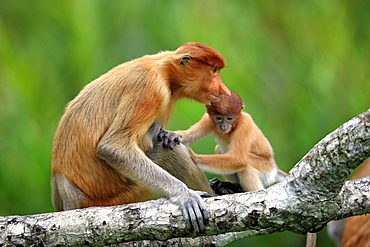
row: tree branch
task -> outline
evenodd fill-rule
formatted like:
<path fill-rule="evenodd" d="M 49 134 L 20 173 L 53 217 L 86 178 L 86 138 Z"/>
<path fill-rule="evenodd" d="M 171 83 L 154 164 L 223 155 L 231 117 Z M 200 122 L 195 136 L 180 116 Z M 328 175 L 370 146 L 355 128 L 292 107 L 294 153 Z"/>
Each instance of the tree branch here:
<path fill-rule="evenodd" d="M 284 181 L 264 190 L 203 199 L 210 215 L 210 222 L 206 229 L 205 236 L 191 239 L 196 236 L 194 232 L 189 232 L 186 228 L 182 214 L 178 207 L 164 198 L 153 201 L 111 207 L 91 208 L 61 212 L 24 216 L 16 216 L 0 217 L 0 245 L 25 245 L 29 246 L 44 245 L 106 245 L 139 240 L 141 244 L 147 243 L 151 245 L 169 243 L 173 241 L 179 246 L 185 246 L 213 244 L 222 245 L 240 237 L 262 235 L 286 230 L 302 234 L 319 230 L 331 220 L 370 212 L 369 177 L 345 182 L 349 174 L 370 155 L 370 109 L 344 124 L 320 141 L 290 172 Z"/>

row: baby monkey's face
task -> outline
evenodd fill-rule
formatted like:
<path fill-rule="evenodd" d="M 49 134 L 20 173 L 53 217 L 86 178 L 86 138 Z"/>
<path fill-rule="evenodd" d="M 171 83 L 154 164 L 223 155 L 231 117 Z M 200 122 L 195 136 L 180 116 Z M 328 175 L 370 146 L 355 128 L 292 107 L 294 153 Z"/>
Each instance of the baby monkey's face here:
<path fill-rule="evenodd" d="M 217 130 L 221 133 L 226 133 L 230 132 L 232 125 L 236 119 L 236 116 L 234 115 L 213 115 L 212 118 L 217 127 Z"/>

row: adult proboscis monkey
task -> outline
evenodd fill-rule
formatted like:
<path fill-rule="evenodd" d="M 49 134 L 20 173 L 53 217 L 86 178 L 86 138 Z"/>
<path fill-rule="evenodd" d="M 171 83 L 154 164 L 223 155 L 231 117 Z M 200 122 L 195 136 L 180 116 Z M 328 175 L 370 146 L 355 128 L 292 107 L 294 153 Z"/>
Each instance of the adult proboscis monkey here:
<path fill-rule="evenodd" d="M 183 145 L 178 145 L 173 151 L 161 150 L 161 145 L 155 142 L 160 130 L 165 127 L 171 116 L 175 103 L 182 98 L 190 98 L 204 104 L 218 100 L 221 94 L 230 95 L 230 92 L 220 79 L 220 71 L 225 65 L 222 55 L 214 49 L 203 44 L 191 42 L 183 45 L 174 51 L 167 51 L 145 56 L 119 65 L 86 86 L 67 106 L 58 127 L 53 144 L 52 163 L 52 175 L 51 179 L 53 204 L 58 211 L 95 206 L 115 205 L 154 199 L 156 194 L 164 195 L 181 207 L 188 226 L 192 226 L 197 232 L 201 232 L 208 220 L 208 216 L 200 196 L 213 193 L 206 178 L 190 158 Z"/>

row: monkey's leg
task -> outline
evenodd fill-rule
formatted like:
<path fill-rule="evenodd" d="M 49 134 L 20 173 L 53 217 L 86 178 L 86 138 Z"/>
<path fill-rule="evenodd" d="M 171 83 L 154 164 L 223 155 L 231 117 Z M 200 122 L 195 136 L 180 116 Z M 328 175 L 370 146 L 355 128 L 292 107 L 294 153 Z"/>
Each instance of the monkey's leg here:
<path fill-rule="evenodd" d="M 232 183 L 238 183 L 238 184 L 240 183 L 239 178 L 237 174 L 238 173 L 233 173 L 235 174 L 222 175 L 226 180 Z"/>
<path fill-rule="evenodd" d="M 173 147 L 173 150 L 163 148 L 162 142 L 158 142 L 153 145 L 153 149 L 147 155 L 152 161 L 164 169 L 172 175 L 178 179 L 186 184 L 190 189 L 198 191 L 204 191 L 210 194 L 210 195 L 214 195 L 214 192 L 211 188 L 206 177 L 196 164 L 192 160 L 187 151 L 185 146 L 181 144 Z"/>
<path fill-rule="evenodd" d="M 240 184 L 244 191 L 254 191 L 264 189 L 264 187 L 260 177 L 260 172 L 256 169 L 255 168 L 248 165 L 246 168 L 238 172 L 237 173 L 240 183 Z"/>
<path fill-rule="evenodd" d="M 74 183 L 70 181 L 62 175 L 58 174 L 53 174 L 51 178 L 52 195 L 52 199 L 54 206 L 57 211 L 69 210 L 73 209 L 82 208 L 84 200 L 89 197 L 78 187 Z"/>
<path fill-rule="evenodd" d="M 285 172 L 279 169 L 278 169 L 276 177 L 276 182 L 281 182 L 288 174 Z"/>
<path fill-rule="evenodd" d="M 255 169 L 258 174 L 263 185 L 264 186 L 269 186 L 275 183 L 280 182 L 284 179 L 287 175 L 284 171 L 280 170 L 276 164 L 273 158 L 269 158 L 253 154 L 254 153 L 249 153 L 248 158 L 248 169 Z"/>

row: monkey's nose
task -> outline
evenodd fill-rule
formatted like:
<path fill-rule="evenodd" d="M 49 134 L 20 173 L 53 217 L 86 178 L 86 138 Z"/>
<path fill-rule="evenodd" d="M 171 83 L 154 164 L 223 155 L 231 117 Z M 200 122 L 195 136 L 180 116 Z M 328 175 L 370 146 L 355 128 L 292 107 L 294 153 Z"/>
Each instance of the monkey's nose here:
<path fill-rule="evenodd" d="M 225 94 L 223 95 L 231 96 L 231 93 L 229 89 L 222 83 L 220 83 L 220 88 L 219 90 L 220 94 Z"/>

